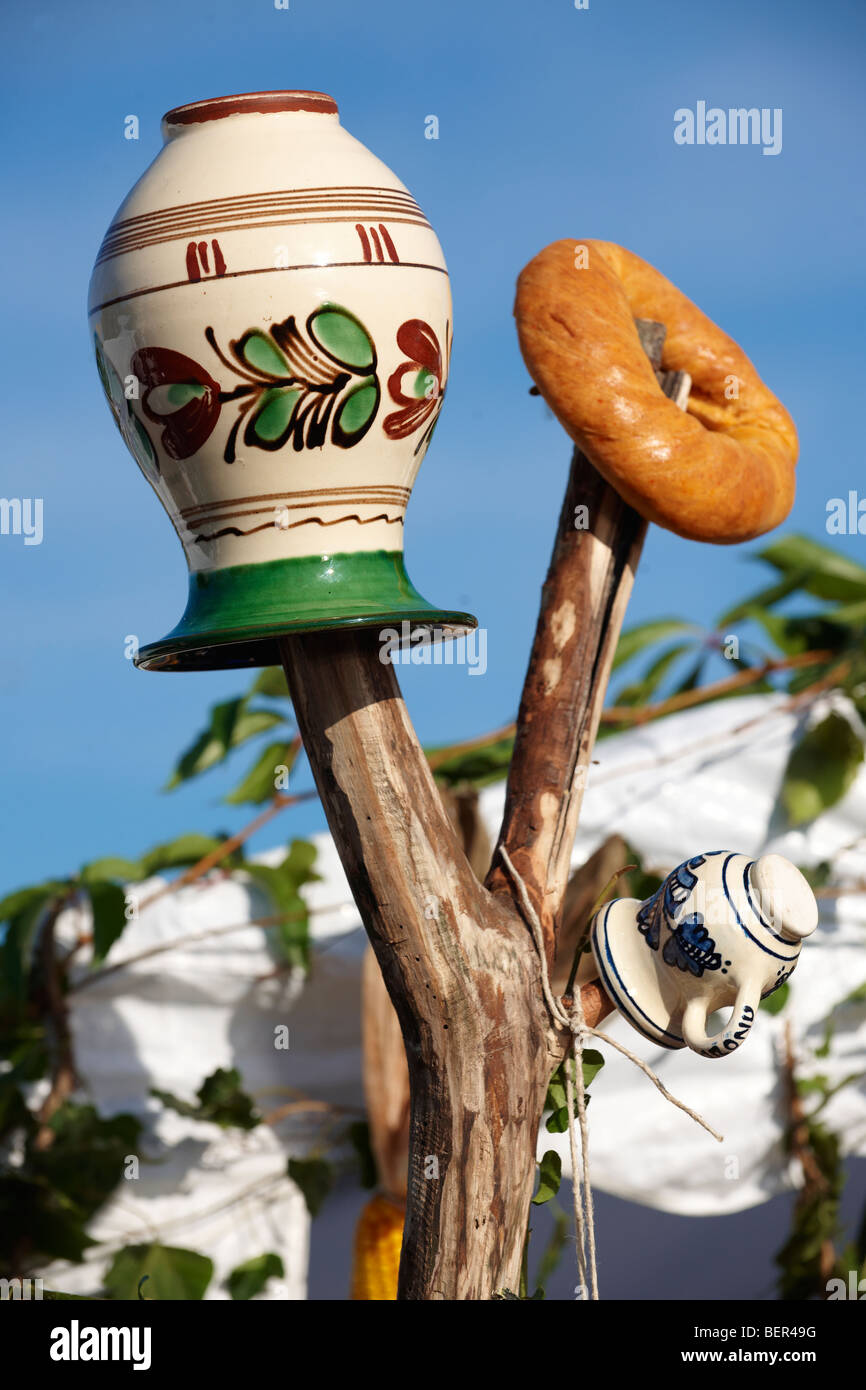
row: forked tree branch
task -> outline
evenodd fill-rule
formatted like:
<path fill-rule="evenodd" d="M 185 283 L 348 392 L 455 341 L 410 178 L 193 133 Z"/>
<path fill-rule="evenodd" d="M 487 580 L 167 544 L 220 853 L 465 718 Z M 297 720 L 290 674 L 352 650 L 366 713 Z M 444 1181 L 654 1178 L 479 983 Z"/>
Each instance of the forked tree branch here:
<path fill-rule="evenodd" d="M 499 1288 L 517 1289 L 535 1167 L 535 1142 L 550 1073 L 565 1052 L 566 1039 L 546 1015 L 537 956 L 529 928 L 494 870 L 489 891 L 479 883 L 467 861 L 405 708 L 393 668 L 383 661 L 376 631 L 348 631 L 283 638 L 281 654 L 301 734 L 338 851 L 399 1019 L 408 1061 L 412 1097 L 407 1209 L 399 1292 L 401 1299 L 490 1299 Z M 565 887 L 580 798 L 581 771 L 588 763 L 609 668 L 645 526 L 580 456 L 575 456 L 523 697 L 503 837 L 547 927 L 550 944 Z M 611 1008 L 597 984 L 582 995 L 590 1025 Z M 588 505 L 590 531 L 574 530 L 574 506 Z"/>

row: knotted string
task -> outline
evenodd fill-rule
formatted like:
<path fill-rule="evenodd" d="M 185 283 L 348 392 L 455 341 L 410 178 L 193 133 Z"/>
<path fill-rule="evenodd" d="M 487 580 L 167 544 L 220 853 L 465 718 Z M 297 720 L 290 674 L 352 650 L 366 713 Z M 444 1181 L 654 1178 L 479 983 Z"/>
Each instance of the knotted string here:
<path fill-rule="evenodd" d="M 582 1288 L 586 1289 L 588 1272 L 591 1299 L 599 1300 L 593 1198 L 589 1167 L 589 1143 L 583 1063 L 584 1039 L 591 1036 L 607 1043 L 625 1056 L 650 1078 L 665 1099 L 690 1116 L 719 1142 L 724 1138 L 697 1113 L 670 1093 L 655 1072 L 644 1062 L 621 1043 L 586 1023 L 580 987 L 576 984 L 570 1011 L 553 995 L 549 975 L 543 928 L 523 882 L 504 847 L 499 845 L 499 854 L 516 891 L 523 914 L 531 929 L 539 958 L 543 993 L 550 1017 L 570 1032 L 571 1042 L 564 1064 L 566 1098 L 578 1267 Z M 577 1117 L 580 1134 L 581 1161 L 578 1165 L 575 1121 L 575 1086 L 577 1103 Z M 573 1081 L 569 1068 L 569 1053 L 574 1060 L 575 1077 Z"/>

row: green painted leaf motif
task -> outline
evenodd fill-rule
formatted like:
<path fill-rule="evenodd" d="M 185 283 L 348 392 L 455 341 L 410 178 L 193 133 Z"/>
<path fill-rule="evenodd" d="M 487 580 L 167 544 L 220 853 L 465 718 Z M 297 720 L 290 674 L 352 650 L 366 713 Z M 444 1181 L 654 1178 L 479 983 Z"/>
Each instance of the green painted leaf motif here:
<path fill-rule="evenodd" d="M 251 427 L 256 436 L 263 441 L 270 443 L 288 434 L 297 403 L 303 392 L 298 388 L 289 389 L 277 387 L 264 392 L 261 403 L 252 418 Z"/>
<path fill-rule="evenodd" d="M 290 375 L 288 363 L 269 335 L 256 328 L 244 334 L 237 342 L 232 344 L 237 356 L 256 372 L 275 377 L 286 377 Z"/>
<path fill-rule="evenodd" d="M 206 393 L 206 389 L 203 385 L 192 382 L 173 382 L 152 387 L 149 392 L 149 403 L 154 412 L 161 416 L 167 416 L 180 409 L 191 400 L 203 397 Z"/>
<path fill-rule="evenodd" d="M 115 414 L 119 419 L 121 412 L 127 407 L 123 387 L 120 378 L 105 353 L 104 348 L 98 337 L 94 336 L 96 362 L 101 382 L 110 406 Z"/>
<path fill-rule="evenodd" d="M 380 396 L 380 390 L 376 377 L 367 377 L 345 397 L 335 417 L 333 429 L 335 442 L 347 446 L 355 442 L 369 427 L 378 407 Z"/>
<path fill-rule="evenodd" d="M 425 398 L 430 390 L 431 384 L 436 384 L 436 378 L 434 374 L 426 368 L 422 368 L 417 374 L 413 386 L 413 394 L 416 398 L 421 399 Z M 431 399 L 435 393 L 431 392 Z"/>
<path fill-rule="evenodd" d="M 124 432 L 124 436 L 132 453 L 145 475 L 151 480 L 159 474 L 159 466 L 154 448 L 144 427 L 130 409 L 128 419 L 128 428 Z"/>
<path fill-rule="evenodd" d="M 372 341 L 361 323 L 347 311 L 338 306 L 326 305 L 311 315 L 308 321 L 308 329 L 314 340 L 338 361 L 358 371 L 370 371 L 375 364 L 376 356 Z"/>

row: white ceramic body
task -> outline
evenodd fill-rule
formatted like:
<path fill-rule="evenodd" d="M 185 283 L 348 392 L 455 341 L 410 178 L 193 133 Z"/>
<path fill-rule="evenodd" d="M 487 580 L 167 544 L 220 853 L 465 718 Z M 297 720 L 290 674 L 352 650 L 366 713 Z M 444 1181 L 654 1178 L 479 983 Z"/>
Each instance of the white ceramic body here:
<path fill-rule="evenodd" d="M 163 119 L 164 147 L 119 208 L 100 249 L 90 285 L 89 313 L 103 385 L 126 442 L 163 503 L 183 544 L 192 578 L 185 642 L 201 630 L 223 641 L 285 630 L 420 614 L 438 615 L 412 588 L 401 566 L 406 505 L 443 399 L 451 341 L 451 297 L 446 265 L 437 237 L 410 193 L 386 165 L 343 129 L 331 97 L 289 91 L 222 98 L 178 108 Z M 232 578 L 204 591 L 210 577 L 228 568 L 305 561 L 238 587 Z"/>
<path fill-rule="evenodd" d="M 809 885 L 796 867 L 777 854 L 754 860 L 742 854 L 719 851 L 693 857 L 670 874 L 656 894 L 642 903 L 635 899 L 618 899 L 602 908 L 593 919 L 591 931 L 594 958 L 603 984 L 620 1010 L 641 1033 L 670 1049 L 687 1046 L 707 1057 L 721 1057 L 737 1049 L 750 1032 L 761 999 L 789 978 L 799 958 L 802 941 L 818 924 L 817 906 Z M 731 1007 L 729 1022 L 709 1035 L 706 1022 L 713 1012 Z"/>

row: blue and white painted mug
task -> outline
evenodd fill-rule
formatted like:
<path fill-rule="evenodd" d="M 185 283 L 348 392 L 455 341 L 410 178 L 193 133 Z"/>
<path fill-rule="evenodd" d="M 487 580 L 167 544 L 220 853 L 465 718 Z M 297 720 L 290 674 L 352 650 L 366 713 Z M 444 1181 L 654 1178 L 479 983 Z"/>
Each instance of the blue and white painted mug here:
<path fill-rule="evenodd" d="M 669 874 L 657 892 L 643 902 L 631 898 L 614 900 L 601 908 L 591 922 L 591 943 L 601 982 L 618 1009 L 641 1034 L 672 1050 L 687 1046 L 704 1056 L 718 1058 L 736 1050 L 751 1031 L 760 1001 L 788 979 L 796 965 L 804 938 L 814 931 L 818 922 L 817 904 L 808 882 L 796 867 L 779 854 L 768 854 L 756 860 L 733 852 L 714 851 L 692 857 Z M 733 1008 L 729 1021 L 709 1034 L 707 1021 L 715 1011 Z"/>

